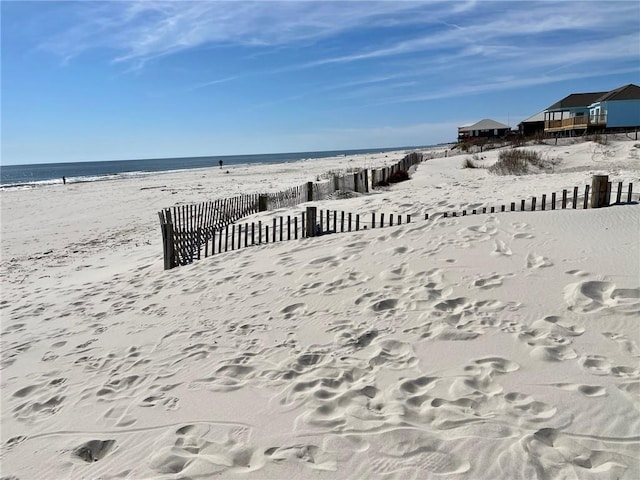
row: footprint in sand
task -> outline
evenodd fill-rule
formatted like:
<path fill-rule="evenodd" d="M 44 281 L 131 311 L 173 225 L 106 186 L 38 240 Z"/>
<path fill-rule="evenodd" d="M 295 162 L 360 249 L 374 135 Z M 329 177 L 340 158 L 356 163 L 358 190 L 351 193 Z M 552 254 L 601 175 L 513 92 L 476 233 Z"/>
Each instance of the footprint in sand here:
<path fill-rule="evenodd" d="M 307 265 L 311 267 L 332 269 L 339 267 L 340 263 L 338 257 L 334 256 L 328 256 L 326 257 L 322 257 L 311 260 Z"/>
<path fill-rule="evenodd" d="M 366 302 L 367 310 L 371 311 L 377 314 L 392 314 L 397 311 L 398 306 L 403 303 L 397 298 L 388 298 L 384 293 L 368 292 L 357 298 L 354 303 L 360 305 Z"/>
<path fill-rule="evenodd" d="M 472 286 L 480 288 L 485 290 L 498 287 L 502 285 L 504 279 L 514 275 L 510 274 L 502 275 L 496 273 L 487 277 L 481 277 L 473 281 Z"/>
<path fill-rule="evenodd" d="M 375 343 L 375 350 L 369 359 L 368 363 L 370 367 L 374 369 L 379 366 L 386 369 L 397 369 L 402 370 L 412 368 L 418 364 L 418 360 L 415 356 L 413 348 L 411 344 L 395 340 L 385 339 Z"/>
<path fill-rule="evenodd" d="M 606 281 L 585 281 L 567 285 L 564 290 L 564 297 L 570 311 L 574 311 L 578 313 L 590 313 L 600 311 L 606 309 L 610 309 L 624 314 L 633 315 L 640 313 L 640 288 L 618 289 L 614 283 Z"/>
<path fill-rule="evenodd" d="M 536 237 L 532 234 L 528 233 L 517 233 L 512 235 L 512 238 L 517 239 L 532 239 Z"/>
<path fill-rule="evenodd" d="M 284 307 L 281 312 L 287 320 L 301 316 L 306 314 L 307 310 L 306 308 L 306 304 L 302 303 L 297 303 Z"/>
<path fill-rule="evenodd" d="M 247 473 L 258 470 L 266 464 L 266 458 L 259 449 L 248 447 L 243 440 L 234 433 L 238 427 L 226 425 L 204 423 L 185 425 L 159 439 L 160 446 L 147 461 L 149 466 L 158 473 L 177 475 L 183 472 L 187 467 L 207 478 L 221 474 L 227 470 L 241 471 Z"/>
<path fill-rule="evenodd" d="M 246 356 L 242 356 L 224 361 L 214 368 L 212 376 L 193 380 L 187 387 L 192 390 L 208 389 L 214 391 L 224 391 L 226 392 L 236 390 L 241 388 L 246 384 L 248 380 L 254 377 L 256 369 L 254 366 L 246 364 L 250 361 Z"/>
<path fill-rule="evenodd" d="M 569 383 L 556 383 L 551 385 L 567 391 L 575 391 L 587 397 L 598 397 L 607 395 L 607 391 L 605 387 L 597 385 L 589 385 Z"/>
<path fill-rule="evenodd" d="M 403 263 L 395 269 L 382 271 L 379 275 L 381 280 L 396 282 L 404 282 L 409 276 L 413 275 L 408 266 L 408 265 Z"/>
<path fill-rule="evenodd" d="M 547 316 L 542 319 L 542 321 L 554 325 L 554 327 L 559 333 L 563 335 L 574 336 L 580 336 L 585 332 L 585 328 L 577 325 L 574 325 L 564 322 L 561 317 L 557 316 Z"/>
<path fill-rule="evenodd" d="M 272 447 L 265 450 L 264 455 L 272 461 L 279 463 L 284 461 L 295 462 L 299 462 L 310 468 L 321 470 L 335 470 L 336 460 L 336 455 L 333 453 L 328 453 L 318 446 L 308 444 L 306 445 L 296 445 L 290 446 Z"/>
<path fill-rule="evenodd" d="M 93 463 L 99 461 L 111 452 L 116 447 L 116 440 L 91 440 L 81 445 L 73 450 L 72 456 L 88 463 Z"/>
<path fill-rule="evenodd" d="M 347 461 L 352 457 L 354 453 L 360 453 L 364 452 L 370 448 L 370 444 L 364 437 L 356 436 L 346 436 L 330 434 L 328 435 L 324 435 L 322 446 L 324 451 L 335 455 L 338 461 Z"/>
<path fill-rule="evenodd" d="M 579 277 L 584 277 L 589 275 L 589 273 L 581 270 L 570 270 L 565 272 L 567 274 Z"/>
<path fill-rule="evenodd" d="M 532 347 L 531 355 L 536 358 L 547 361 L 563 361 L 576 358 L 578 354 L 570 347 L 571 341 L 561 335 L 554 334 L 549 328 L 521 328 L 513 331 L 519 340 Z"/>
<path fill-rule="evenodd" d="M 526 260 L 526 264 L 527 268 L 533 269 L 542 268 L 553 266 L 553 262 L 546 257 L 539 255 L 530 252 L 527 256 Z"/>
<path fill-rule="evenodd" d="M 593 450 L 585 446 L 599 439 L 595 436 L 587 436 L 589 441 L 584 444 L 573 439 L 570 435 L 554 428 L 541 428 L 531 435 L 526 435 L 520 442 L 528 453 L 529 460 L 535 467 L 537 471 L 551 471 L 555 472 L 554 478 L 583 478 L 582 472 L 584 472 L 584 478 L 591 477 L 594 472 L 606 472 L 606 478 L 622 478 L 624 473 L 632 466 L 628 459 L 603 449 Z"/>
<path fill-rule="evenodd" d="M 587 355 L 580 358 L 580 363 L 585 370 L 594 375 L 603 376 L 605 375 L 624 378 L 630 378 L 640 376 L 640 369 L 638 368 L 626 366 L 614 366 L 608 358 L 600 355 Z"/>
<path fill-rule="evenodd" d="M 628 382 L 624 382 L 616 385 L 618 389 L 624 392 L 633 397 L 640 399 L 640 381 L 632 381 Z"/>
<path fill-rule="evenodd" d="M 561 345 L 557 346 L 535 346 L 531 352 L 532 357 L 547 361 L 563 361 L 577 358 L 577 354 L 574 349 L 566 345 Z"/>
<path fill-rule="evenodd" d="M 634 357 L 640 357 L 640 350 L 637 345 L 636 342 L 628 338 L 626 335 L 613 332 L 603 332 L 602 335 L 616 342 L 621 350 L 626 353 Z"/>
<path fill-rule="evenodd" d="M 100 401 L 112 401 L 124 398 L 129 398 L 133 396 L 137 393 L 138 388 L 147 378 L 146 376 L 130 375 L 128 376 L 114 376 L 97 391 L 96 395 Z"/>
<path fill-rule="evenodd" d="M 492 253 L 494 255 L 512 256 L 512 251 L 510 248 L 504 241 L 500 240 L 495 240 L 495 247 Z"/>
<path fill-rule="evenodd" d="M 426 478 L 431 478 L 431 475 L 445 475 L 462 474 L 470 469 L 470 463 L 449 452 L 436 440 L 418 432 L 405 429 L 397 429 L 380 434 L 376 442 L 369 450 L 369 464 L 372 471 L 378 474 L 387 475 L 395 473 L 401 475 L 396 478 L 403 478 L 402 471 L 412 469 L 426 474 Z"/>
<path fill-rule="evenodd" d="M 401 472 L 407 469 L 415 469 L 432 474 L 441 475 L 462 474 L 470 469 L 470 464 L 450 454 L 436 451 L 430 452 L 426 452 L 422 451 L 409 457 L 400 457 L 378 456 L 370 458 L 370 466 L 373 472 L 385 475 Z"/>
<path fill-rule="evenodd" d="M 19 420 L 30 422 L 37 422 L 57 413 L 64 406 L 64 402 L 66 398 L 62 393 L 67 389 L 67 378 L 57 378 L 47 382 L 37 383 L 22 388 L 13 393 L 13 399 L 20 399 L 20 404 L 13 409 L 14 416 Z"/>

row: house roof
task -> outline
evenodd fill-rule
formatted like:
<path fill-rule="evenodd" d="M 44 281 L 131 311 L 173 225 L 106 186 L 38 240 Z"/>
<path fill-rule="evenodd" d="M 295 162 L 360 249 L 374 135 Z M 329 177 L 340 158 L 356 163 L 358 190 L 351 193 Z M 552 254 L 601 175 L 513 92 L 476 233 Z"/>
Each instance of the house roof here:
<path fill-rule="evenodd" d="M 568 109 L 566 108 L 585 107 L 598 102 L 606 101 L 625 100 L 640 99 L 640 86 L 633 84 L 629 84 L 607 92 L 603 92 L 581 93 L 571 94 L 547 108 L 546 111 Z"/>
<path fill-rule="evenodd" d="M 521 121 L 520 123 L 530 123 L 541 122 L 545 121 L 545 112 L 541 111 L 530 117 Z"/>
<path fill-rule="evenodd" d="M 595 92 L 591 93 L 583 93 L 571 94 L 547 108 L 546 110 L 559 110 L 568 108 L 585 107 L 597 101 L 601 97 L 607 94 L 609 92 Z"/>
<path fill-rule="evenodd" d="M 490 119 L 484 119 L 470 125 L 459 126 L 459 130 L 483 130 L 504 129 L 508 129 L 511 127 Z"/>
<path fill-rule="evenodd" d="M 593 102 L 593 103 L 605 101 L 626 100 L 640 99 L 640 86 L 633 84 L 629 84 L 606 93 Z"/>

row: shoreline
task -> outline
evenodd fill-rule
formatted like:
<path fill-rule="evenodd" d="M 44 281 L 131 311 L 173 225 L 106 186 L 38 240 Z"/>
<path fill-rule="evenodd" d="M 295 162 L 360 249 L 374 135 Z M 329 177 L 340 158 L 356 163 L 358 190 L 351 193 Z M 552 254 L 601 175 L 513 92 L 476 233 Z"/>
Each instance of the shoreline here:
<path fill-rule="evenodd" d="M 406 151 L 429 151 L 444 148 L 443 146 L 427 146 L 418 148 L 402 147 L 391 149 L 369 149 L 317 152 L 299 152 L 279 154 L 270 154 L 186 157 L 105 161 L 14 165 L 0 166 L 0 170 L 9 168 L 10 170 L 35 168 L 36 169 L 61 169 L 58 176 L 31 181 L 14 181 L 0 184 L 0 190 L 24 187 L 37 188 L 43 186 L 60 184 L 62 175 L 66 172 L 60 168 L 66 166 L 83 169 L 105 164 L 146 164 L 169 162 L 175 163 L 176 167 L 168 169 L 150 169 L 128 170 L 88 175 L 65 175 L 68 183 L 75 183 L 110 180 L 118 180 L 124 178 L 134 178 L 152 175 L 193 170 L 200 170 L 219 167 L 218 163 L 212 163 L 208 165 L 196 165 L 184 167 L 178 166 L 180 162 L 198 160 L 209 160 L 213 162 L 220 160 L 228 160 L 223 165 L 224 169 L 240 167 L 276 164 L 284 164 L 307 161 L 319 161 L 335 158 L 345 158 L 365 156 L 376 156 L 382 154 L 393 154 Z M 319 156 L 304 156 L 297 159 L 297 155 L 306 155 L 309 154 L 326 154 Z M 229 160 L 240 160 L 239 164 L 234 162 L 228 164 Z M 348 153 L 365 151 L 368 153 Z M 270 160 L 270 156 L 276 158 Z M 251 161 L 252 156 L 255 160 Z"/>

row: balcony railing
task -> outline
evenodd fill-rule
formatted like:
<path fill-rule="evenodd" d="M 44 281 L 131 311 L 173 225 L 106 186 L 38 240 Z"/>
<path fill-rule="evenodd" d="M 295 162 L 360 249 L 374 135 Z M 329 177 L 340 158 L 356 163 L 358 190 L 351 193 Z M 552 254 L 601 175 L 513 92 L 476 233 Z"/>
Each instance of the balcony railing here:
<path fill-rule="evenodd" d="M 545 120 L 545 131 L 558 131 L 578 129 L 585 129 L 588 127 L 597 125 L 602 126 L 606 125 L 606 114 L 601 114 L 597 115 L 588 116 L 584 115 L 566 118 L 561 120 Z"/>

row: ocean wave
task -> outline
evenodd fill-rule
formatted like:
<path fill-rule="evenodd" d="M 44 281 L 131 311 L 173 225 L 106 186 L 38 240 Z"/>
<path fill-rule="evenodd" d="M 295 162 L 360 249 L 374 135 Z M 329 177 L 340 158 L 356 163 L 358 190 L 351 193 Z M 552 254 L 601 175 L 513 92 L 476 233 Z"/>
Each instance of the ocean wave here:
<path fill-rule="evenodd" d="M 165 171 L 143 171 L 125 172 L 108 174 L 76 176 L 65 176 L 67 184 L 85 183 L 103 181 L 117 180 L 134 178 L 138 178 L 177 172 L 181 170 L 169 170 Z M 4 183 L 0 184 L 0 190 L 30 189 L 47 186 L 58 185 L 64 184 L 62 178 L 57 178 L 53 179 L 28 181 L 17 181 Z"/>

